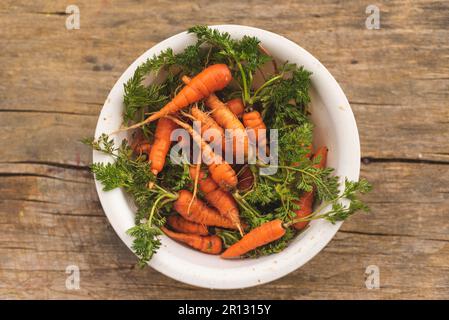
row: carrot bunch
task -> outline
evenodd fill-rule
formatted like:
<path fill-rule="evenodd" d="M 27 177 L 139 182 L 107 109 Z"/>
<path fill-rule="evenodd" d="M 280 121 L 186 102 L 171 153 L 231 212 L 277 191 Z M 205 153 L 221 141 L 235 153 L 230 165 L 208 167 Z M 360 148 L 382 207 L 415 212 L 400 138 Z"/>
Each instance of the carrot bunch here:
<path fill-rule="evenodd" d="M 174 203 L 173 208 L 181 216 L 173 216 L 169 217 L 167 222 L 170 227 L 179 232 L 174 232 L 164 227 L 162 230 L 166 235 L 175 240 L 188 245 L 202 252 L 212 254 L 219 254 L 222 250 L 222 239 L 216 235 L 210 235 L 207 226 L 213 226 L 231 229 L 235 229 L 237 226 L 231 220 L 224 216 L 215 209 L 208 206 L 204 202 L 197 198 L 188 190 L 181 190 L 178 195 L 177 199 Z"/>
<path fill-rule="evenodd" d="M 236 202 L 231 193 L 224 190 L 219 187 L 212 178 L 208 177 L 206 171 L 200 171 L 199 174 L 199 181 L 198 181 L 200 189 L 203 193 L 206 201 L 219 211 L 221 215 L 233 222 L 233 223 L 239 230 L 242 234 L 242 229 L 240 219 L 238 206 Z M 198 168 L 194 167 L 190 167 L 190 175 L 193 180 L 197 174 Z"/>
<path fill-rule="evenodd" d="M 190 169 L 192 181 L 198 173 L 200 190 L 205 194 L 205 199 L 213 207 L 210 207 L 194 194 L 187 190 L 180 190 L 172 208 L 181 216 L 171 216 L 167 221 L 168 227 L 172 229 L 164 228 L 163 232 L 173 239 L 184 243 L 204 252 L 214 253 L 221 248 L 221 239 L 209 234 L 207 226 L 212 226 L 231 229 L 237 229 L 243 234 L 242 226 L 240 220 L 238 206 L 231 193 L 225 190 L 231 190 L 236 188 L 238 179 L 235 171 L 220 155 L 216 154 L 204 138 L 204 134 L 213 130 L 224 150 L 225 144 L 224 129 L 238 129 L 243 133 L 245 128 L 236 115 L 242 116 L 243 110 L 243 102 L 239 99 L 229 100 L 229 105 L 220 101 L 214 92 L 223 88 L 233 79 L 226 65 L 216 64 L 205 69 L 193 78 L 183 77 L 185 87 L 166 105 L 143 121 L 128 128 L 135 128 L 153 121 L 158 120 L 152 145 L 141 151 L 137 148 L 139 152 L 147 151 L 152 173 L 156 175 L 163 170 L 168 152 L 171 145 L 171 133 L 178 127 L 184 128 L 191 136 L 193 140 L 200 148 L 202 156 L 208 164 L 210 177 L 203 171 L 197 172 L 194 167 Z M 211 115 L 195 106 L 191 108 L 188 113 L 180 110 L 204 98 L 211 111 Z M 187 120 L 198 121 L 201 125 L 201 131 L 197 133 Z M 213 250 L 205 250 L 205 243 L 212 244 Z M 247 149 L 247 139 L 244 135 L 244 153 Z M 213 143 L 213 138 L 208 141 Z"/>
<path fill-rule="evenodd" d="M 164 234 L 175 241 L 204 253 L 219 255 L 226 259 L 266 255 L 282 251 L 298 232 L 303 232 L 312 219 L 325 219 L 332 223 L 343 220 L 358 210 L 368 209 L 354 194 L 368 191 L 370 187 L 366 181 L 355 182 L 345 180 L 345 188 L 340 188 L 340 178 L 333 175 L 331 168 L 326 168 L 327 148 L 323 147 L 312 153 L 313 127 L 309 115 L 311 72 L 293 63 L 278 63 L 256 37 L 234 38 L 229 34 L 203 26 L 194 26 L 187 31 L 197 37 L 197 42 L 181 51 L 168 48 L 139 65 L 124 85 L 123 113 L 124 123 L 132 125 L 118 130 L 138 129 L 131 142 L 116 148 L 114 141 L 103 135 L 96 141 L 89 142 L 95 150 L 104 152 L 117 160 L 112 163 L 95 163 L 91 167 L 96 179 L 102 183 L 105 191 L 121 188 L 130 195 L 136 206 L 136 225 L 127 231 L 134 238 L 133 249 L 142 264 L 147 263 L 162 244 L 159 235 Z M 181 140 L 173 141 L 180 129 L 184 130 Z M 182 147 L 182 156 L 175 160 L 172 156 Z M 318 199 L 323 203 L 314 210 L 314 202 Z M 348 206 L 338 201 L 346 197 Z M 169 149 L 176 143 L 176 148 L 172 154 Z M 266 130 L 277 129 L 268 135 Z M 325 213 L 322 208 L 333 208 Z M 270 141 L 277 134 L 277 141 Z"/>
<path fill-rule="evenodd" d="M 252 108 L 245 109 L 243 101 L 239 98 L 233 99 L 224 104 L 214 93 L 230 83 L 231 77 L 226 65 L 211 65 L 192 79 L 186 76 L 182 78 L 185 86 L 169 103 L 141 123 L 145 124 L 158 119 L 152 146 L 138 142 L 134 144 L 146 146 L 138 152 L 147 151 L 152 173 L 156 175 L 163 170 L 167 154 L 171 144 L 171 133 L 178 127 L 186 130 L 200 149 L 201 155 L 208 168 L 208 173 L 199 164 L 190 166 L 189 172 L 191 180 L 194 185 L 194 192 L 187 190 L 179 190 L 172 208 L 180 215 L 172 215 L 167 220 L 167 226 L 162 229 L 165 235 L 205 253 L 218 254 L 222 251 L 222 239 L 210 233 L 208 227 L 216 227 L 239 231 L 242 239 L 231 246 L 222 254 L 222 258 L 232 258 L 241 256 L 254 249 L 281 238 L 285 233 L 287 228 L 281 220 L 276 219 L 264 224 L 244 235 L 238 203 L 231 192 L 247 191 L 252 188 L 254 181 L 253 173 L 247 165 L 242 166 L 238 175 L 232 166 L 225 161 L 222 156 L 216 153 L 209 143 L 215 142 L 221 144 L 221 150 L 226 152 L 226 146 L 231 145 L 233 155 L 238 149 L 235 139 L 229 144 L 225 142 L 225 130 L 241 133 L 244 156 L 248 156 L 248 146 L 251 138 L 251 143 L 266 147 L 266 126 L 260 113 Z M 311 213 L 314 191 L 303 194 L 297 202 L 300 208 L 294 212 L 301 219 Z M 209 111 L 205 111 L 195 105 L 186 111 L 180 111 L 193 103 L 201 102 L 202 98 Z M 319 154 L 322 158 L 320 166 L 324 165 L 326 153 L 320 149 Z M 293 225 L 298 229 L 304 228 L 307 222 L 298 222 Z M 197 184 L 206 202 L 198 198 L 196 190 Z M 201 125 L 199 132 L 194 129 L 194 120 Z M 204 136 L 211 132 L 213 136 L 208 139 Z M 247 132 L 252 132 L 252 137 L 247 136 Z"/>
<path fill-rule="evenodd" d="M 297 230 L 305 229 L 309 221 L 304 220 L 312 214 L 312 209 L 315 190 L 309 192 L 305 192 L 296 203 L 300 208 L 294 211 L 298 220 L 294 219 L 286 223 L 279 219 L 272 220 L 261 225 L 242 237 L 243 238 L 225 250 L 221 257 L 226 259 L 237 258 L 244 255 L 250 251 L 275 241 L 279 239 L 285 235 L 288 228 L 293 227 Z M 326 162 L 328 149 L 325 147 L 320 147 L 317 152 L 313 155 L 312 159 L 315 160 L 319 157 L 319 162 L 314 167 L 319 168 L 323 168 Z"/>
<path fill-rule="evenodd" d="M 116 147 L 114 139 L 105 134 L 87 143 L 97 151 L 103 152 L 117 160 L 110 163 L 94 163 L 91 167 L 96 179 L 102 183 L 105 191 L 121 188 L 128 193 L 136 206 L 136 225 L 127 231 L 134 238 L 133 249 L 142 264 L 147 263 L 162 244 L 159 235 L 164 234 L 175 241 L 207 254 L 219 254 L 226 259 L 266 255 L 282 251 L 298 232 L 303 232 L 312 219 L 325 219 L 332 223 L 343 220 L 358 210 L 367 210 L 366 205 L 356 197 L 356 193 L 368 192 L 370 185 L 365 181 L 356 182 L 345 180 L 345 188 L 340 188 L 340 178 L 333 175 L 331 168 L 326 168 L 327 148 L 322 147 L 312 154 L 313 126 L 309 118 L 311 73 L 300 66 L 287 62 L 279 64 L 255 37 L 234 38 L 229 34 L 203 26 L 194 26 L 187 31 L 196 36 L 197 42 L 183 51 L 167 49 L 147 60 L 136 68 L 133 75 L 124 85 L 123 114 L 125 123 L 131 125 L 118 131 L 137 129 L 131 141 Z M 176 143 L 177 151 L 182 147 L 182 157 L 175 160 L 169 150 Z M 317 198 L 323 203 L 314 210 L 314 202 Z M 183 131 L 177 143 L 173 138 Z M 343 198 L 347 199 L 347 207 L 339 200 Z M 277 142 L 270 140 L 278 134 Z M 266 130 L 277 129 L 268 135 Z"/>

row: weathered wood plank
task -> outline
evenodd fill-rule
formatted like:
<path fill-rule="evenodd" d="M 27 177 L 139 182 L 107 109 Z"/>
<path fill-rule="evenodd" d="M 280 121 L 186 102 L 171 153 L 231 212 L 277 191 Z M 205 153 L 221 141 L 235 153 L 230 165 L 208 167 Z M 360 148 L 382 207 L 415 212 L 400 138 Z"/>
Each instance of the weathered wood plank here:
<path fill-rule="evenodd" d="M 8 165 L 1 166 L 1 175 L 5 182 L 0 189 L 0 212 L 7 213 L 0 216 L 0 277 L 2 281 L 0 296 L 11 298 L 151 298 L 243 298 L 260 297 L 305 299 L 320 298 L 443 298 L 449 295 L 449 261 L 447 257 L 449 246 L 449 226 L 445 214 L 449 205 L 449 194 L 443 184 L 431 183 L 433 177 L 438 174 L 444 182 L 449 180 L 446 165 L 372 163 L 363 167 L 363 172 L 374 184 L 376 191 L 365 198 L 374 211 L 369 215 L 358 215 L 349 220 L 326 249 L 302 268 L 280 280 L 253 289 L 226 291 L 210 291 L 185 285 L 165 277 L 150 268 L 142 270 L 135 268 L 135 258 L 113 232 L 98 203 L 93 185 L 84 183 L 92 179 L 86 171 L 66 168 L 63 173 L 46 166 L 28 164 L 19 170 L 29 175 L 23 176 L 5 176 L 5 172 L 17 169 Z M 77 264 L 81 270 L 81 289 L 77 292 L 65 290 L 65 268 L 70 264 Z M 381 273 L 381 290 L 367 290 L 364 284 L 364 272 L 366 267 L 373 264 L 379 266 Z M 426 181 L 428 185 L 419 187 L 414 192 L 410 192 L 411 186 L 416 186 L 418 181 Z M 23 199 L 17 199 L 14 190 L 22 190 Z M 422 196 L 426 201 L 416 201 L 418 195 Z"/>
<path fill-rule="evenodd" d="M 82 26 L 80 30 L 69 31 L 64 28 L 65 15 L 43 13 L 48 12 L 61 12 L 66 7 L 64 3 L 28 5 L 11 9 L 4 5 L 0 40 L 5 44 L 0 63 L 0 70 L 5 76 L 5 83 L 13 83 L 15 90 L 9 90 L 3 85 L 0 95 L 0 110 L 30 110 L 74 113 L 95 118 L 109 90 L 122 71 L 142 52 L 164 38 L 195 23 L 244 23 L 268 29 L 286 36 L 299 43 L 323 62 L 339 81 L 351 102 L 359 124 L 364 155 L 374 157 L 449 160 L 447 152 L 449 133 L 447 122 L 449 108 L 445 108 L 449 83 L 449 63 L 447 57 L 449 53 L 447 24 L 449 13 L 445 2 L 421 1 L 393 1 L 381 6 L 381 29 L 373 31 L 364 29 L 365 3 L 360 1 L 350 2 L 320 1 L 311 3 L 284 1 L 269 10 L 263 10 L 270 2 L 265 1 L 249 4 L 231 1 L 216 3 L 201 1 L 197 3 L 179 3 L 155 2 L 146 10 L 132 2 L 125 1 L 118 5 L 81 2 Z M 203 21 L 192 18 L 199 12 L 209 19 Z M 412 134 L 420 135 L 420 139 L 409 139 Z M 246 15 L 247 9 L 252 11 L 250 20 Z M 395 137 L 393 144 L 389 137 Z"/>
<path fill-rule="evenodd" d="M 22 112 L 2 112 L 0 118 L 0 126 L 2 126 L 4 134 L 0 138 L 1 145 L 7 145 L 11 146 L 2 150 L 1 162 L 38 162 L 66 164 L 76 166 L 87 166 L 91 160 L 92 151 L 81 143 L 81 139 L 92 136 L 94 132 L 97 118 L 71 114 L 38 113 L 32 112 L 20 113 Z"/>
<path fill-rule="evenodd" d="M 411 240 L 407 238 L 393 237 L 379 240 L 372 236 L 346 235 L 341 232 L 327 249 L 301 269 L 275 282 L 251 289 L 224 291 L 199 289 L 188 286 L 167 278 L 149 268 L 144 270 L 135 269 L 131 264 L 121 261 L 119 266 L 86 266 L 85 261 L 97 262 L 95 255 L 75 254 L 69 256 L 48 252 L 35 255 L 37 260 L 58 260 L 59 264 L 48 270 L 21 270 L 16 266 L 11 270 L 1 270 L 2 277 L 5 281 L 2 291 L 2 297 L 17 298 L 52 298 L 56 297 L 71 298 L 104 298 L 161 299 L 165 298 L 190 299 L 212 298 L 217 299 L 234 299 L 264 297 L 276 299 L 307 299 L 330 298 L 336 299 L 353 298 L 361 299 L 398 298 L 446 298 L 449 292 L 447 276 L 449 265 L 436 261 L 449 253 L 447 244 Z M 81 281 L 79 291 L 70 291 L 65 289 L 65 266 L 80 261 Z M 380 266 L 381 288 L 377 290 L 369 290 L 365 288 L 365 268 L 373 264 Z M 408 247 L 413 250 L 413 256 L 408 252 L 394 250 L 387 254 L 383 248 L 391 246 L 392 241 L 396 247 Z M 398 264 L 398 260 L 405 264 L 414 264 L 413 268 L 407 267 L 401 270 Z M 343 243 L 349 243 L 346 249 L 335 249 Z M 21 252 L 14 249 L 14 254 Z M 102 261 L 106 257 L 101 255 Z"/>

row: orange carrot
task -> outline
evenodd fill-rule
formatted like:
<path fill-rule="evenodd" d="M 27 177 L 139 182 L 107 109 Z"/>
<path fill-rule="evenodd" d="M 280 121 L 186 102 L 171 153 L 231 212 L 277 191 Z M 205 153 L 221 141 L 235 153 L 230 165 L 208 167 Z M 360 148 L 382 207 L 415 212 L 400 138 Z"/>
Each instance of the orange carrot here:
<path fill-rule="evenodd" d="M 266 126 L 261 115 L 258 111 L 252 111 L 243 114 L 243 123 L 246 128 L 249 129 L 253 130 L 254 134 L 254 140 L 255 138 L 254 144 L 259 144 L 259 136 L 260 138 L 260 144 L 259 148 L 266 148 L 267 141 L 266 136 L 266 132 L 267 131 L 263 132 L 262 131 L 266 130 Z"/>
<path fill-rule="evenodd" d="M 313 209 L 314 196 L 315 192 L 315 187 L 313 191 L 308 192 L 304 192 L 303 194 L 297 202 L 295 202 L 300 208 L 294 211 L 297 218 L 304 218 L 308 216 L 312 213 Z M 317 157 L 320 157 L 320 162 L 313 167 L 320 168 L 324 168 L 326 163 L 328 150 L 327 147 L 320 147 L 314 155 L 312 159 L 313 160 L 317 159 Z M 303 229 L 308 225 L 309 221 L 300 221 L 293 225 L 295 229 L 299 230 Z"/>
<path fill-rule="evenodd" d="M 252 111 L 243 114 L 243 123 L 246 128 L 249 128 L 255 130 L 256 135 L 258 133 L 257 130 L 262 129 L 266 129 L 266 125 L 263 121 L 261 114 L 257 111 Z"/>
<path fill-rule="evenodd" d="M 233 258 L 237 258 L 256 248 L 264 245 L 274 241 L 282 237 L 286 233 L 286 229 L 284 228 L 282 220 L 276 219 L 271 221 L 267 222 L 256 228 L 255 228 L 245 235 L 237 242 L 224 251 L 221 257 L 226 259 Z"/>
<path fill-rule="evenodd" d="M 218 187 L 217 183 L 202 170 L 198 172 L 196 167 L 189 167 L 189 173 L 192 180 L 198 174 L 199 178 L 198 183 L 199 181 L 200 190 L 205 194 L 207 194 L 217 189 Z"/>
<path fill-rule="evenodd" d="M 178 199 L 174 203 L 174 209 L 184 218 L 190 221 L 209 226 L 213 226 L 226 228 L 231 229 L 236 229 L 236 227 L 232 221 L 224 217 L 215 209 L 207 206 L 204 202 L 197 198 L 193 198 L 193 194 L 187 190 L 179 191 Z"/>
<path fill-rule="evenodd" d="M 213 92 L 221 90 L 227 86 L 232 79 L 231 73 L 227 65 L 223 64 L 216 64 L 208 67 L 194 77 L 190 81 L 171 101 L 158 111 L 143 121 L 127 128 L 128 129 L 136 128 L 170 114 L 173 114 L 189 105 L 198 101 L 208 96 Z"/>
<path fill-rule="evenodd" d="M 305 148 L 308 149 L 308 153 L 306 154 L 306 158 L 310 159 L 310 158 L 312 155 L 312 150 L 313 152 L 312 148 L 312 144 L 309 145 Z"/>
<path fill-rule="evenodd" d="M 142 130 L 138 130 L 133 136 L 133 137 L 132 141 L 130 145 L 134 153 L 140 156 L 140 155 L 145 154 L 148 156 L 151 149 L 151 144 L 147 141 L 146 140 Z"/>
<path fill-rule="evenodd" d="M 195 142 L 200 146 L 203 157 L 208 165 L 209 170 L 211 174 L 212 179 L 222 188 L 227 190 L 235 188 L 238 182 L 237 177 L 235 172 L 229 164 L 219 155 L 214 153 L 210 145 L 202 139 L 200 134 L 195 131 L 191 126 L 183 122 L 176 118 L 168 116 L 171 119 L 177 124 L 189 132 Z"/>
<path fill-rule="evenodd" d="M 213 111 L 212 116 L 215 120 L 222 128 L 230 130 L 236 136 L 233 139 L 233 151 L 235 155 L 237 142 L 241 139 L 243 140 L 243 150 L 245 157 L 248 153 L 248 140 L 247 135 L 245 129 L 243 125 L 239 120 L 234 112 L 229 109 L 227 105 L 220 100 L 218 98 L 213 92 L 206 98 L 206 105 Z M 182 80 L 186 85 L 190 85 L 193 80 L 186 76 L 182 76 Z"/>
<path fill-rule="evenodd" d="M 235 172 L 229 164 L 222 159 L 220 163 L 211 163 L 208 167 L 211 174 L 212 179 L 217 182 L 220 187 L 225 190 L 229 190 L 234 189 L 237 185 L 238 180 Z"/>
<path fill-rule="evenodd" d="M 221 138 L 222 148 L 224 147 L 224 132 L 223 128 L 218 125 L 214 119 L 207 114 L 196 107 L 191 108 L 191 113 L 195 120 L 200 122 L 201 124 L 201 133 L 204 138 L 205 131 L 206 133 L 208 129 L 215 130 L 214 134 Z M 211 139 L 211 143 L 215 140 Z"/>
<path fill-rule="evenodd" d="M 304 192 L 302 196 L 300 197 L 298 201 L 294 201 L 300 208 L 294 211 L 296 216 L 294 217 L 299 218 L 304 218 L 308 216 L 312 213 L 312 207 L 314 199 L 314 191 L 310 191 L 308 192 Z M 295 229 L 299 230 L 303 229 L 307 226 L 309 222 L 307 221 L 301 221 L 299 222 L 298 222 L 293 225 Z"/>
<path fill-rule="evenodd" d="M 204 225 L 198 224 L 185 219 L 180 216 L 176 215 L 172 215 L 167 218 L 167 222 L 170 227 L 179 232 L 191 234 L 204 235 L 208 235 L 209 233 L 208 228 Z"/>
<path fill-rule="evenodd" d="M 244 110 L 244 106 L 241 98 L 235 98 L 226 102 L 226 105 L 238 118 L 242 117 Z"/>
<path fill-rule="evenodd" d="M 171 231 L 164 227 L 160 228 L 166 235 L 175 240 L 186 244 L 202 252 L 210 254 L 219 254 L 222 250 L 222 242 L 221 238 L 215 235 L 209 236 L 203 236 L 195 234 L 191 234 L 179 233 Z"/>
<path fill-rule="evenodd" d="M 141 155 L 145 154 L 148 156 L 151 150 L 151 145 L 149 142 L 142 139 L 143 140 L 134 140 L 130 145 L 134 153 L 140 156 Z"/>
<path fill-rule="evenodd" d="M 304 149 L 308 150 L 308 151 L 305 156 L 309 160 L 312 155 L 312 145 L 308 145 L 308 146 L 301 145 L 301 148 L 305 148 Z M 300 165 L 299 164 L 299 162 L 295 162 L 291 165 L 296 166 Z"/>
<path fill-rule="evenodd" d="M 148 142 L 143 142 L 145 143 L 138 144 L 134 150 L 134 152 L 140 155 L 145 154 L 148 156 L 151 151 L 151 144 Z"/>
<path fill-rule="evenodd" d="M 248 138 L 244 126 L 237 117 L 216 95 L 212 93 L 212 94 L 207 97 L 206 101 L 206 105 L 213 111 L 211 115 L 220 126 L 231 131 L 234 135 L 233 142 L 233 151 L 235 155 L 237 148 L 237 143 L 238 139 L 243 139 L 243 152 L 246 157 L 248 153 Z"/>
<path fill-rule="evenodd" d="M 324 168 L 326 164 L 327 158 L 328 148 L 324 146 L 318 148 L 312 159 L 314 160 L 320 157 L 320 160 L 318 164 L 314 165 L 317 168 Z"/>
<path fill-rule="evenodd" d="M 149 155 L 149 159 L 151 162 L 151 171 L 156 175 L 162 170 L 165 163 L 167 153 L 170 147 L 171 143 L 170 137 L 172 132 L 177 126 L 172 120 L 165 118 L 160 118 L 158 122 L 155 133 L 154 141 Z"/>
<path fill-rule="evenodd" d="M 236 202 L 233 197 L 230 193 L 219 188 L 219 186 L 215 183 L 211 177 L 207 176 L 206 172 L 200 170 L 198 183 L 201 191 L 202 191 L 207 202 L 218 210 L 220 214 L 233 222 L 238 229 L 242 232 L 239 214 L 239 210 Z M 190 167 L 190 176 L 193 180 L 196 176 L 197 172 L 197 167 Z"/>

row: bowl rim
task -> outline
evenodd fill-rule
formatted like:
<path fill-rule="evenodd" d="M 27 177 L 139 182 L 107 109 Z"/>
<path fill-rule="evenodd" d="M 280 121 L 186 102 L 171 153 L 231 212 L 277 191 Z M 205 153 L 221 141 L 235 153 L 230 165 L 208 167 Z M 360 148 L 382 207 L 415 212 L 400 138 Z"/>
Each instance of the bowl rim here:
<path fill-rule="evenodd" d="M 322 235 L 311 248 L 307 248 L 306 252 L 301 255 L 301 259 L 290 259 L 288 263 L 278 264 L 276 268 L 259 269 L 256 273 L 250 270 L 238 269 L 243 273 L 231 278 L 224 270 L 211 270 L 195 264 L 185 267 L 185 261 L 171 255 L 166 254 L 164 242 L 172 241 L 163 235 L 161 240 L 163 244 L 156 255 L 147 263 L 153 268 L 165 275 L 182 282 L 199 287 L 217 289 L 233 289 L 250 287 L 274 281 L 301 267 L 321 251 L 334 236 L 340 227 L 342 222 L 334 224 L 326 223 L 323 227 Z M 353 180 L 358 180 L 360 169 L 360 142 L 356 122 L 348 101 L 340 86 L 327 69 L 313 56 L 307 51 L 292 41 L 275 33 L 258 28 L 240 25 L 227 24 L 208 26 L 223 31 L 260 36 L 268 37 L 294 48 L 302 58 L 307 59 L 314 70 L 306 69 L 313 72 L 313 77 L 319 77 L 324 86 L 331 87 L 333 96 L 338 97 L 340 107 L 345 111 L 345 130 L 351 134 L 345 140 L 353 153 L 344 169 L 348 172 L 343 176 Z M 137 67 L 149 57 L 178 42 L 182 42 L 184 47 L 188 42 L 188 35 L 185 30 L 158 43 L 139 56 L 125 71 L 113 86 L 104 104 L 98 120 L 95 132 L 96 139 L 104 131 L 105 121 L 108 117 L 114 118 L 108 109 L 111 100 L 119 98 L 123 101 L 123 85 L 132 75 Z M 121 189 L 117 189 L 106 192 L 102 190 L 102 184 L 95 179 L 96 189 L 102 206 L 111 225 L 121 240 L 131 249 L 132 239 L 125 232 L 129 225 L 135 222 L 128 217 L 121 216 L 117 213 L 129 211 L 129 206 Z M 93 162 L 111 161 L 110 158 L 93 151 Z M 272 259 L 277 255 L 261 258 L 267 260 Z M 223 273 L 224 278 L 218 274 Z"/>

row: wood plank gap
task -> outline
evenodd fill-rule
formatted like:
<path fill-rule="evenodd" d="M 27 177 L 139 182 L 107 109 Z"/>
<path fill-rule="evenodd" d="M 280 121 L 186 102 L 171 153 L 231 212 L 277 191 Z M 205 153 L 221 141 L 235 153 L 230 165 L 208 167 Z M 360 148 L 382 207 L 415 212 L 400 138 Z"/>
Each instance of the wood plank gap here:
<path fill-rule="evenodd" d="M 361 161 L 363 164 L 368 165 L 371 163 L 402 163 L 421 164 L 442 165 L 449 165 L 449 161 L 439 160 L 422 159 L 402 158 L 381 158 L 367 157 L 363 157 L 362 156 Z"/>
<path fill-rule="evenodd" d="M 90 173 L 90 169 L 88 165 L 77 165 L 62 163 L 47 161 L 8 161 L 6 162 L 0 162 L 0 164 L 22 164 L 39 165 L 43 165 L 50 166 L 67 169 L 78 170 L 85 171 L 89 171 Z"/>
<path fill-rule="evenodd" d="M 71 115 L 84 116 L 88 116 L 92 117 L 93 116 L 98 117 L 98 113 L 93 114 L 83 113 L 64 111 L 43 110 L 23 109 L 0 109 L 0 112 L 11 113 L 35 113 L 54 114 Z"/>
<path fill-rule="evenodd" d="M 350 234 L 361 235 L 370 236 L 391 237 L 399 237 L 414 238 L 420 240 L 428 241 L 445 242 L 449 242 L 449 239 L 428 238 L 425 238 L 409 234 L 393 234 L 374 232 L 357 231 L 345 230 L 340 230 L 338 231 L 343 233 Z"/>
<path fill-rule="evenodd" d="M 0 172 L 0 177 L 35 177 L 44 178 L 62 181 L 67 182 L 85 184 L 91 184 L 91 182 L 84 181 L 80 181 L 69 179 L 65 179 L 49 175 L 32 173 L 10 173 Z"/>

